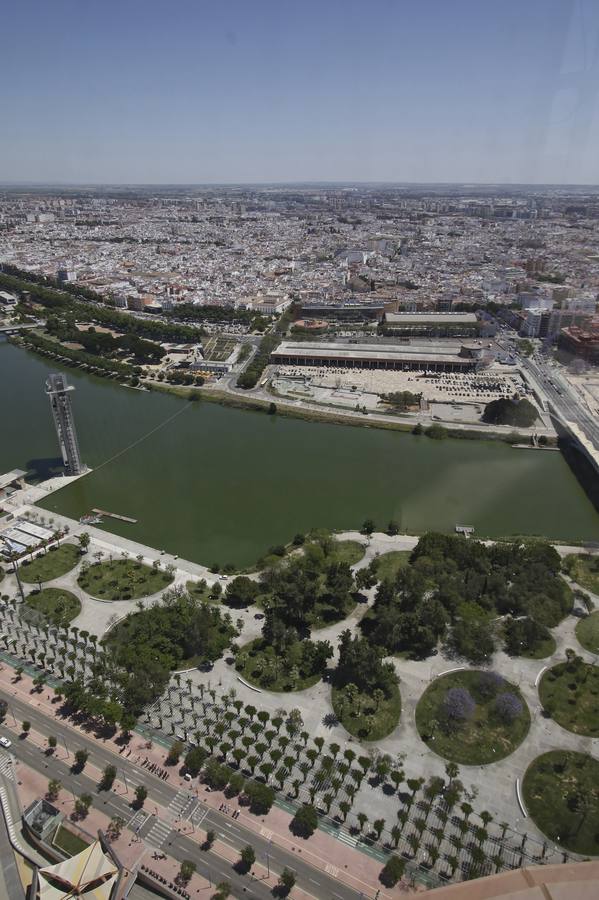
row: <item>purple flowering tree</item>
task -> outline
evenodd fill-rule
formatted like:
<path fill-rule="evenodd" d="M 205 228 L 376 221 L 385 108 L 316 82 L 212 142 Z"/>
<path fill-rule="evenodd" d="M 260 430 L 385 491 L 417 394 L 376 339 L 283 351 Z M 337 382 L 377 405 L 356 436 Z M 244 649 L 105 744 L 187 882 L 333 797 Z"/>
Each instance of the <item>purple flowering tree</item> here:
<path fill-rule="evenodd" d="M 498 692 L 504 685 L 504 680 L 500 674 L 490 671 L 488 672 L 481 672 L 479 678 L 477 686 L 477 691 L 483 699 L 488 700 L 496 696 Z"/>
<path fill-rule="evenodd" d="M 516 695 L 510 692 L 503 692 L 495 699 L 495 711 L 498 717 L 507 723 L 515 721 L 523 712 L 523 703 Z"/>
<path fill-rule="evenodd" d="M 449 725 L 456 725 L 462 722 L 470 720 L 474 715 L 476 704 L 469 691 L 466 688 L 457 687 L 448 689 L 442 702 L 442 712 Z"/>

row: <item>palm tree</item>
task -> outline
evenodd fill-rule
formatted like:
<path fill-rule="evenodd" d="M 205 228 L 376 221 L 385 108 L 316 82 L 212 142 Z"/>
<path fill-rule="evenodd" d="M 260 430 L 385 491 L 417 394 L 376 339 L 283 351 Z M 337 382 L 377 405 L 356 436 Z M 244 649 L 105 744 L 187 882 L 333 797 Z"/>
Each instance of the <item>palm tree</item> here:
<path fill-rule="evenodd" d="M 381 834 L 384 828 L 385 824 L 385 820 L 381 818 L 374 821 L 373 826 L 374 831 L 376 835 L 377 840 L 380 840 Z"/>
<path fill-rule="evenodd" d="M 397 825 L 393 825 L 391 829 L 391 835 L 393 842 L 394 847 L 397 848 L 401 837 L 402 832 L 401 828 Z"/>
<path fill-rule="evenodd" d="M 365 813 L 361 812 L 357 814 L 357 818 L 360 828 L 360 832 L 362 832 L 367 821 L 368 821 L 368 817 Z"/>
<path fill-rule="evenodd" d="M 339 803 L 339 808 L 342 815 L 342 821 L 345 822 L 347 818 L 347 816 L 351 810 L 351 804 L 347 801 L 344 800 Z"/>

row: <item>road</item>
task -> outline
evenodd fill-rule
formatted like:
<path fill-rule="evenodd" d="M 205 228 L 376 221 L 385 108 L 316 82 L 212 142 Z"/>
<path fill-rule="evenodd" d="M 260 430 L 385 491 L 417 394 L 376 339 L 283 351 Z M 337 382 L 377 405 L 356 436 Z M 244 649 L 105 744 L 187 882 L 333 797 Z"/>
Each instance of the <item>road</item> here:
<path fill-rule="evenodd" d="M 559 417 L 566 421 L 574 422 L 583 431 L 591 442 L 599 449 L 599 425 L 586 409 L 576 393 L 556 369 L 530 359 L 523 360 L 525 366 L 534 376 L 550 401 Z"/>
<path fill-rule="evenodd" d="M 134 813 L 129 804 L 135 786 L 143 782 L 149 793 L 143 811 L 151 813 L 140 830 L 140 837 L 145 838 L 156 823 L 152 801 L 166 808 L 175 800 L 179 790 L 128 760 L 120 757 L 95 740 L 61 726 L 56 718 L 49 717 L 31 705 L 15 698 L 10 694 L 0 690 L 0 696 L 9 703 L 9 712 L 0 732 L 14 741 L 11 750 L 17 758 L 47 777 L 59 779 L 65 788 L 77 795 L 89 792 L 94 798 L 94 804 L 109 816 L 120 815 L 128 822 Z M 297 854 L 286 851 L 227 815 L 205 807 L 208 811 L 201 821 L 201 829 L 215 831 L 221 840 L 238 850 L 250 843 L 254 848 L 258 862 L 264 864 L 267 854 L 271 870 L 279 874 L 286 865 L 297 873 L 297 887 L 319 898 L 335 898 L 339 900 L 354 900 L 364 895 L 305 862 Z M 214 884 L 225 879 L 231 883 L 235 894 L 250 897 L 271 897 L 270 889 L 258 881 L 237 874 L 230 864 L 212 853 L 199 852 L 197 843 L 174 830 L 158 829 L 165 841 L 160 849 L 179 860 L 190 858 L 196 862 L 199 874 L 211 879 Z M 124 774 L 129 784 L 129 793 L 124 796 L 113 792 L 97 793 L 97 783 L 83 773 L 73 774 L 70 769 L 73 759 L 73 751 L 86 748 L 90 754 L 90 762 L 101 769 L 110 764 L 117 766 L 120 780 Z M 36 731 L 46 736 L 52 734 L 58 738 L 58 752 L 48 757 L 26 739 L 18 740 L 10 727 L 12 713 L 18 721 L 27 719 Z M 65 743 L 71 754 L 70 759 L 56 758 Z M 200 809 L 194 794 L 189 794 L 189 809 Z"/>

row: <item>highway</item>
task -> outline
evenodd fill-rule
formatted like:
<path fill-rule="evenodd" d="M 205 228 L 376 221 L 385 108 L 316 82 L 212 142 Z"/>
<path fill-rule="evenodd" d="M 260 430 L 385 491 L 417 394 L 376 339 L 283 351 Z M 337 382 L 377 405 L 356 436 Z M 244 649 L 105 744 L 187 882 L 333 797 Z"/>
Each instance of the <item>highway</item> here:
<path fill-rule="evenodd" d="M 193 859 L 201 876 L 210 878 L 213 884 L 226 880 L 230 882 L 236 896 L 259 897 L 273 897 L 269 887 L 248 875 L 240 876 L 227 861 L 221 859 L 214 853 L 199 851 L 198 844 L 170 827 L 170 823 L 163 818 L 156 828 L 157 818 L 153 811 L 157 802 L 164 808 L 185 804 L 182 815 L 191 815 L 188 827 L 201 823 L 201 829 L 215 831 L 219 839 L 239 851 L 248 844 L 253 845 L 258 863 L 268 866 L 278 875 L 286 865 L 296 873 L 298 887 L 318 898 L 334 898 L 338 900 L 354 900 L 365 896 L 321 870 L 313 867 L 299 856 L 271 843 L 268 837 L 248 829 L 238 820 L 205 806 L 192 792 L 186 798 L 181 790 L 106 748 L 100 742 L 61 726 L 59 720 L 46 715 L 32 705 L 17 699 L 2 690 L 0 695 L 10 706 L 0 734 L 12 739 L 11 754 L 46 777 L 59 779 L 65 788 L 77 796 L 86 793 L 92 794 L 95 806 L 110 816 L 119 815 L 127 822 L 133 819 L 135 812 L 130 805 L 134 787 L 142 783 L 149 790 L 143 812 L 149 814 L 141 825 L 139 836 L 159 851 L 165 852 L 178 860 Z M 71 772 L 74 750 L 85 749 L 91 753 L 88 762 L 101 769 L 110 764 L 117 767 L 119 781 L 125 776 L 129 787 L 126 795 L 113 792 L 98 792 L 97 783 L 83 772 L 78 774 Z M 52 734 L 58 738 L 58 749 L 49 757 L 27 739 L 18 740 L 19 727 L 11 728 L 12 714 L 18 722 L 27 719 L 34 730 L 45 736 Z M 71 755 L 65 759 L 65 742 Z M 151 865 L 151 854 L 145 861 Z"/>

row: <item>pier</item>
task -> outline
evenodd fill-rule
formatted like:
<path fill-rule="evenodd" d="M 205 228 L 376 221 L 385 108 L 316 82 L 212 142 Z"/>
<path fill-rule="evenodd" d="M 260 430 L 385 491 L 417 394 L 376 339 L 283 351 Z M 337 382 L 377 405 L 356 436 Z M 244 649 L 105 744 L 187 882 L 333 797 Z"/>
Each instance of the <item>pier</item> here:
<path fill-rule="evenodd" d="M 100 516 L 108 517 L 128 523 L 135 524 L 139 521 L 137 519 L 123 515 L 114 513 L 93 507 L 92 512 L 93 513 Z"/>

